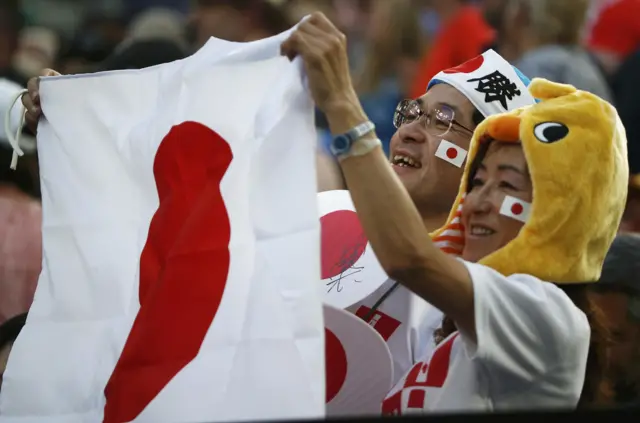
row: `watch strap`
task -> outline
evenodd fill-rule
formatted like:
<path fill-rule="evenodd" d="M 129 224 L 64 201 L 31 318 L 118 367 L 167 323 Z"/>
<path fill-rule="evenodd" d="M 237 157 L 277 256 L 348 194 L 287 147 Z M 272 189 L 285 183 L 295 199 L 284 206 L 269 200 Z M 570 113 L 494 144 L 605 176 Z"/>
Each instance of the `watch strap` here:
<path fill-rule="evenodd" d="M 363 137 L 371 132 L 375 131 L 375 124 L 370 121 L 366 121 L 356 126 L 346 133 L 345 135 L 353 142 Z"/>
<path fill-rule="evenodd" d="M 365 137 L 375 131 L 375 124 L 370 121 L 366 121 L 359 124 L 347 132 L 334 138 L 333 143 L 335 147 L 331 150 L 339 160 L 348 157 L 365 154 L 373 149 L 373 148 L 381 142 L 372 137 Z"/>
<path fill-rule="evenodd" d="M 377 147 L 382 145 L 381 141 L 376 137 L 362 137 L 364 138 L 357 139 L 346 153 L 337 156 L 338 160 L 342 161 L 350 157 L 362 156 L 367 154 L 372 151 Z"/>

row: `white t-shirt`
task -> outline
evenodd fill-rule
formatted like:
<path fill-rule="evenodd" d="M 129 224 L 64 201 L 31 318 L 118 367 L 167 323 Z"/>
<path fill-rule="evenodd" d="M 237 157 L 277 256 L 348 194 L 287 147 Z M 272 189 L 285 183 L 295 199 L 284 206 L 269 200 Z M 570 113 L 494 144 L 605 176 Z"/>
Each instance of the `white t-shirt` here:
<path fill-rule="evenodd" d="M 460 332 L 454 333 L 413 366 L 383 401 L 382 412 L 386 415 L 418 414 L 428 411 L 479 411 L 548 408 L 576 408 L 583 386 L 590 339 L 590 328 L 585 314 L 577 308 L 566 294 L 556 286 L 528 275 L 515 275 L 506 277 L 483 265 L 464 262 L 473 280 L 477 344 Z"/>
<path fill-rule="evenodd" d="M 410 369 L 417 359 L 432 351 L 435 346 L 433 338 L 433 332 L 440 327 L 443 315 L 440 311 L 404 287 L 400 285 L 390 294 L 376 311 L 367 321 L 386 341 L 391 353 L 394 364 L 394 385 Z M 347 309 L 362 318 L 366 317 L 375 304 L 396 282 L 390 279 L 371 295 L 361 302 Z"/>

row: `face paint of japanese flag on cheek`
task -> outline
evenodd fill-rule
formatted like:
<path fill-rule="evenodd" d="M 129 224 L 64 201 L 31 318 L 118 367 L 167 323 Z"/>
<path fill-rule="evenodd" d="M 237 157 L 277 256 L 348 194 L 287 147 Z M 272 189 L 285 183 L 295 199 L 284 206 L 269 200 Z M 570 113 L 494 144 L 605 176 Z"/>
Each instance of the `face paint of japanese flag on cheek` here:
<path fill-rule="evenodd" d="M 500 214 L 514 219 L 519 221 L 526 224 L 530 214 L 531 204 L 525 201 L 512 196 L 506 195 L 502 203 L 500 210 Z"/>
<path fill-rule="evenodd" d="M 460 169 L 463 165 L 467 156 L 467 151 L 459 146 L 444 139 L 442 139 L 436 151 L 435 155 L 439 158 L 450 163 Z"/>

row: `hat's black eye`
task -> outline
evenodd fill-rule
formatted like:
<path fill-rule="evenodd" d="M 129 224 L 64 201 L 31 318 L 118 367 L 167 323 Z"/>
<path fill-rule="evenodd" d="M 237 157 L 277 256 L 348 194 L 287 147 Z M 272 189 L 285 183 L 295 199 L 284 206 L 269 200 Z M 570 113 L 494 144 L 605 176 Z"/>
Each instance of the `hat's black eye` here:
<path fill-rule="evenodd" d="M 544 143 L 553 143 L 561 140 L 566 137 L 569 132 L 569 130 L 567 126 L 561 123 L 555 122 L 545 122 L 537 124 L 534 128 L 534 134 L 536 138 L 540 141 Z"/>

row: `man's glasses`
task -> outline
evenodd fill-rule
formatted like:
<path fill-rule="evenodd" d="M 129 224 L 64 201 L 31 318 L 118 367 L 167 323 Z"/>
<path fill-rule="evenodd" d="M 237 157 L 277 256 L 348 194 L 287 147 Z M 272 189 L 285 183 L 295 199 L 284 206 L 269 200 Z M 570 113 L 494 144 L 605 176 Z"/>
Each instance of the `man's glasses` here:
<path fill-rule="evenodd" d="M 454 128 L 461 130 L 469 135 L 473 135 L 473 130 L 466 127 L 455 120 L 455 111 L 450 107 L 443 105 L 428 112 L 425 112 L 418 101 L 409 99 L 404 99 L 398 104 L 394 112 L 393 123 L 397 129 L 404 125 L 425 117 L 425 126 L 428 132 L 435 136 L 441 137 L 447 134 Z"/>

